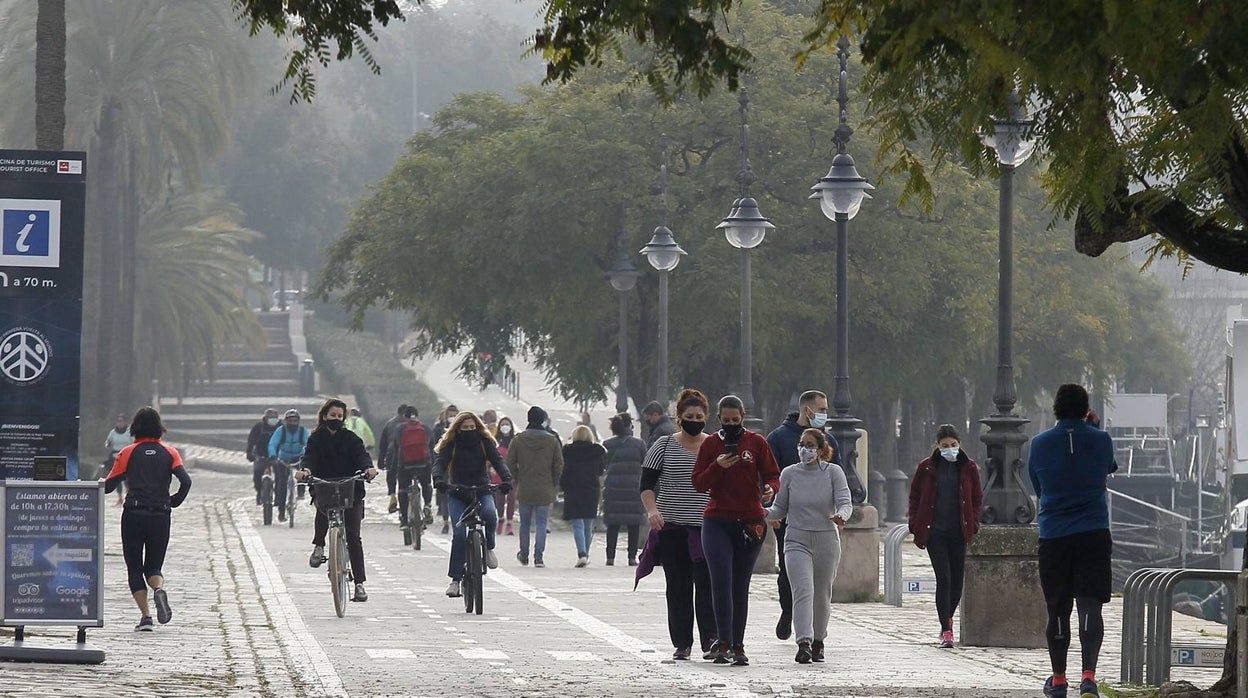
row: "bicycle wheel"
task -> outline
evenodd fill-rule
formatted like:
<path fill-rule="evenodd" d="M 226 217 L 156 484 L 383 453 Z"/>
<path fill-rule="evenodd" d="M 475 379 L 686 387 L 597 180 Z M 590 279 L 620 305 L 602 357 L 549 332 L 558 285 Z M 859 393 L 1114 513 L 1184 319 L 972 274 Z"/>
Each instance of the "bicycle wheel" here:
<path fill-rule="evenodd" d="M 274 502 L 273 500 L 274 490 L 273 480 L 271 476 L 266 474 L 262 479 L 261 490 L 261 495 L 263 507 L 263 525 L 268 526 L 272 525 Z"/>
<path fill-rule="evenodd" d="M 295 513 L 297 506 L 297 499 L 295 496 L 295 486 L 293 482 L 288 485 L 287 506 L 288 527 L 293 528 L 295 524 Z"/>
<path fill-rule="evenodd" d="M 421 540 L 424 524 L 421 510 L 419 504 L 422 500 L 419 486 L 409 487 L 408 495 L 407 519 L 409 530 L 409 538 L 407 542 L 417 551 L 421 550 Z"/>
<path fill-rule="evenodd" d="M 461 582 L 461 592 L 465 607 L 466 614 L 473 612 L 473 605 L 475 598 L 473 591 L 473 577 L 466 572 Z"/>
<path fill-rule="evenodd" d="M 348 594 L 346 547 L 341 527 L 333 526 L 328 531 L 328 571 L 336 614 L 340 618 L 344 616 Z"/>
<path fill-rule="evenodd" d="M 472 591 L 473 599 L 468 605 L 468 611 L 472 612 L 475 608 L 476 615 L 481 615 L 483 611 L 483 591 L 484 551 L 485 547 L 484 538 L 480 530 L 474 528 L 468 532 L 467 541 L 467 567 L 464 579 L 473 578 L 473 586 Z M 465 591 L 465 599 L 470 595 Z"/>

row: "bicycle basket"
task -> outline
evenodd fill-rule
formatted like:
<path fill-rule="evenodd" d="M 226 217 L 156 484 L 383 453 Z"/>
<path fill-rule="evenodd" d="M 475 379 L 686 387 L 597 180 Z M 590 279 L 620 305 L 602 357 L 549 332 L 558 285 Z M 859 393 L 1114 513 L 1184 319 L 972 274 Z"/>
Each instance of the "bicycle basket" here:
<path fill-rule="evenodd" d="M 334 509 L 348 509 L 354 505 L 356 488 L 354 480 L 340 483 L 315 483 L 315 501 L 318 511 L 326 513 Z"/>

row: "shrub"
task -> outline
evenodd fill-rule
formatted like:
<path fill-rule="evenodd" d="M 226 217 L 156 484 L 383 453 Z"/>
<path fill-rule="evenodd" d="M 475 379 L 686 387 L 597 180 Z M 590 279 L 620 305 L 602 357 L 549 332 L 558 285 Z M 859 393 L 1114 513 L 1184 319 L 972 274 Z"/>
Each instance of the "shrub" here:
<path fill-rule="evenodd" d="M 423 420 L 430 423 L 441 409 L 435 394 L 392 354 L 389 347 L 376 335 L 370 332 L 354 332 L 314 317 L 306 317 L 304 326 L 308 349 L 316 362 L 319 371 L 338 389 L 354 394 L 364 414 L 375 423 L 387 419 L 394 414 L 398 404 L 415 404 Z"/>

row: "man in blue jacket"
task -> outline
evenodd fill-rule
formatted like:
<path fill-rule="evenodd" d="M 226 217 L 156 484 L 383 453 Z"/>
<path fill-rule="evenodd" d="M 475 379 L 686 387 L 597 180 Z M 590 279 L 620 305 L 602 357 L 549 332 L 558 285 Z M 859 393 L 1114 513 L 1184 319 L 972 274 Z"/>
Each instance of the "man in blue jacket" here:
<path fill-rule="evenodd" d="M 308 429 L 300 425 L 300 413 L 294 409 L 289 409 L 284 415 L 284 424 L 276 429 L 270 438 L 268 446 L 269 457 L 273 459 L 274 494 L 279 514 L 278 521 L 285 521 L 289 466 L 301 460 L 309 437 Z M 303 484 L 299 484 L 299 493 L 302 497 Z"/>
<path fill-rule="evenodd" d="M 1044 694 L 1055 698 L 1067 697 L 1066 663 L 1071 637 L 1069 622 L 1072 608 L 1077 606 L 1082 665 L 1079 695 L 1083 698 L 1099 696 L 1095 673 L 1105 630 L 1100 608 L 1110 600 L 1112 539 L 1110 535 L 1107 490 L 1107 477 L 1117 469 L 1111 437 L 1099 428 L 1099 417 L 1090 409 L 1087 391 L 1077 383 L 1059 386 L 1054 401 L 1055 426 L 1034 438 L 1030 450 L 1030 478 L 1040 502 L 1038 552 L 1041 583 L 1048 611 L 1046 637 L 1053 675 L 1045 681 Z"/>

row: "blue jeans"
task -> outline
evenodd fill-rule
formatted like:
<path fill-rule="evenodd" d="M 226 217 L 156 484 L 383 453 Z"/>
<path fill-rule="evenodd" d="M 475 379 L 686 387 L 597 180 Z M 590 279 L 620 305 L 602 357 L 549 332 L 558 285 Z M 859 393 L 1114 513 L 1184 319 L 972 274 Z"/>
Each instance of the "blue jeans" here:
<path fill-rule="evenodd" d="M 527 560 L 529 556 L 530 532 L 531 526 L 536 526 L 536 538 L 533 549 L 535 559 L 543 559 L 547 532 L 547 522 L 550 509 L 550 505 L 536 505 L 519 503 L 520 521 L 520 551 L 521 557 Z"/>
<path fill-rule="evenodd" d="M 572 530 L 579 557 L 587 557 L 593 540 L 593 535 L 594 519 L 573 519 L 571 522 L 572 526 Z"/>
<path fill-rule="evenodd" d="M 466 552 L 466 527 L 457 525 L 453 529 L 452 545 L 449 565 L 448 576 L 455 581 L 459 581 L 463 578 Z M 491 550 L 495 549 L 495 531 L 497 524 L 497 514 L 492 493 L 486 492 L 477 498 L 481 504 L 480 517 L 483 521 L 487 549 Z M 458 523 L 470 503 L 453 495 L 448 495 L 448 504 L 451 523 Z"/>

